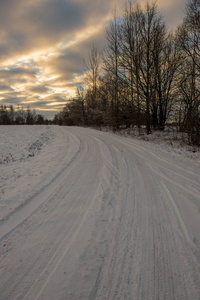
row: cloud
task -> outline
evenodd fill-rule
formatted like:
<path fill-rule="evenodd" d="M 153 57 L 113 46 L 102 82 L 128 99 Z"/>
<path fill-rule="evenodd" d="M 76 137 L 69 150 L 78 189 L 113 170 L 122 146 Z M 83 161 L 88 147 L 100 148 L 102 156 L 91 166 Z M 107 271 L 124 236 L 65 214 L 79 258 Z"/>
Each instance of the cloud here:
<path fill-rule="evenodd" d="M 91 1 L 76 1 L 54 0 L 33 1 L 21 0 L 17 1 L 11 0 L 6 1 L 1 1 L 0 8 L 0 24 L 1 28 L 5 28 L 1 37 L 0 50 L 0 59 L 2 60 L 9 59 L 9 56 L 18 57 L 22 55 L 28 55 L 33 52 L 42 51 L 52 48 L 66 41 L 71 41 L 78 32 L 89 26 L 94 26 L 98 24 L 98 19 L 101 23 L 101 20 L 106 11 L 106 5 L 104 10 L 100 9 L 101 6 L 98 0 L 99 5 L 95 4 Z"/>
<path fill-rule="evenodd" d="M 9 81 L 13 79 L 17 79 L 22 80 L 24 78 L 28 79 L 33 78 L 31 79 L 35 78 L 36 74 L 34 70 L 32 69 L 25 68 L 21 67 L 9 67 L 11 68 L 6 68 L 0 69 L 0 78 L 1 78 L 5 80 L 6 78 Z"/>
<path fill-rule="evenodd" d="M 69 1 L 57 0 L 50 0 L 48 1 L 38 2 L 38 5 L 32 8 L 27 14 L 27 18 L 31 23 L 35 24 L 35 28 L 42 28 L 42 34 L 48 35 L 49 39 L 52 35 L 54 37 L 58 35 L 59 36 L 66 32 L 66 30 L 71 33 L 76 31 L 81 27 L 85 25 L 87 18 L 87 10 L 86 6 L 81 3 Z"/>
<path fill-rule="evenodd" d="M 0 94 L 3 92 L 8 92 L 12 90 L 12 88 L 7 84 L 3 81 L 1 82 L 0 80 Z"/>
<path fill-rule="evenodd" d="M 166 0 L 161 0 L 159 1 L 158 2 L 158 8 L 160 12 L 161 12 L 165 19 L 169 28 L 172 29 L 176 27 L 181 23 L 185 13 L 186 0 L 175 0 L 177 1 L 172 0 L 164 1 Z"/>
<path fill-rule="evenodd" d="M 16 105 L 21 103 L 25 100 L 23 99 L 25 98 L 21 97 L 16 98 L 12 97 L 8 98 L 10 97 L 7 98 L 2 100 L 1 99 L 2 104 L 7 106 Z"/>
<path fill-rule="evenodd" d="M 49 87 L 45 85 L 41 84 L 36 84 L 38 85 L 27 87 L 26 91 L 27 90 L 29 92 L 37 94 L 47 94 L 49 91 Z"/>

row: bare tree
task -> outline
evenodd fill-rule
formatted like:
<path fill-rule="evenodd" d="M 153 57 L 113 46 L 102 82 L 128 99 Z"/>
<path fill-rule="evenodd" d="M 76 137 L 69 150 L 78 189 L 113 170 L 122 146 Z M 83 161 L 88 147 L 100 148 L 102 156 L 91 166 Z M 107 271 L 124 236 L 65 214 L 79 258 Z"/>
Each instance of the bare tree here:
<path fill-rule="evenodd" d="M 166 120 L 171 108 L 176 94 L 175 81 L 178 74 L 178 69 L 180 65 L 181 61 L 181 57 L 177 49 L 175 42 L 174 36 L 171 34 L 167 34 L 166 25 L 161 21 L 159 21 L 155 29 L 154 34 L 154 48 L 153 52 L 154 64 L 154 87 L 153 110 L 153 123 L 154 127 L 158 126 L 160 129 L 164 129 L 165 124 Z"/>
<path fill-rule="evenodd" d="M 139 6 L 133 6 L 130 1 L 129 4 L 126 8 L 122 23 L 120 27 L 120 64 L 124 69 L 123 78 L 123 82 L 126 87 L 127 91 L 126 96 L 127 97 L 126 102 L 127 108 L 129 109 L 129 113 L 127 117 L 129 119 L 129 123 L 133 124 L 137 123 L 140 128 L 140 111 L 141 107 L 140 102 L 139 76 L 139 67 L 141 55 L 140 39 L 139 30 L 139 24 L 140 10 Z"/>
<path fill-rule="evenodd" d="M 86 82 L 87 80 L 88 87 L 90 90 L 90 99 L 88 99 L 89 103 L 87 104 L 89 105 L 93 108 L 95 108 L 96 103 L 97 99 L 97 82 L 99 77 L 100 61 L 100 54 L 94 44 L 92 44 L 91 51 L 89 55 L 88 60 L 85 64 L 87 68 L 87 77 Z"/>
<path fill-rule="evenodd" d="M 113 123 L 113 128 L 118 128 L 119 126 L 119 83 L 120 79 L 119 60 L 120 51 L 119 42 L 120 42 L 119 37 L 119 24 L 118 19 L 115 11 L 113 18 L 113 19 L 110 23 L 110 25 L 106 32 L 107 44 L 107 49 L 104 53 L 103 59 L 104 65 L 104 70 L 107 74 L 112 86 L 112 89 L 109 91 L 112 93 L 111 98 L 111 111 Z"/>
<path fill-rule="evenodd" d="M 153 88 L 154 61 L 153 57 L 154 45 L 154 34 L 155 28 L 160 17 L 158 16 L 155 3 L 151 4 L 148 1 L 146 4 L 145 10 L 140 12 L 139 17 L 139 28 L 141 37 L 140 39 L 142 54 L 140 61 L 139 68 L 139 84 L 141 92 L 145 100 L 146 127 L 147 134 L 151 133 L 151 120 L 150 107 L 153 97 Z"/>

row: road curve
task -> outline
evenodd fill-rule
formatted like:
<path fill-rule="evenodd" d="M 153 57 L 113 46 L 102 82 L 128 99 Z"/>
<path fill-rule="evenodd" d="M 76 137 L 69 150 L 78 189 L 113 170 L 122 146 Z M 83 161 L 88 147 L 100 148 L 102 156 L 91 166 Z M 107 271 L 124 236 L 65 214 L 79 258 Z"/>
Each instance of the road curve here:
<path fill-rule="evenodd" d="M 63 135 L 67 135 L 70 141 L 76 142 L 76 150 L 61 174 L 4 222 L 0 223 L 0 300 L 16 299 L 43 300 L 65 299 L 69 300 L 88 299 L 115 300 L 132 299 L 139 300 L 164 299 L 169 300 L 200 299 L 200 175 L 199 166 L 187 161 L 182 161 L 166 152 L 150 147 L 148 143 L 90 129 L 71 127 L 60 128 Z"/>

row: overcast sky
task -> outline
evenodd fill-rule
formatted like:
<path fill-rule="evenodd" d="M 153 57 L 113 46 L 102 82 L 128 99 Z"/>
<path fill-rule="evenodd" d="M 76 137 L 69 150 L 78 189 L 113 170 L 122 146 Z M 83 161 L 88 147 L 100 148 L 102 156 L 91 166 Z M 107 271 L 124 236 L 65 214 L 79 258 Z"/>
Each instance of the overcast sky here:
<path fill-rule="evenodd" d="M 83 75 L 85 68 L 83 61 L 87 59 L 89 53 L 93 42 L 100 50 L 105 44 L 105 31 L 106 25 L 111 18 L 114 10 L 117 9 L 118 14 L 123 14 L 125 4 L 125 0 L 0 0 L 0 105 L 12 105 L 15 107 L 19 104 L 25 108 L 29 105 L 32 109 L 48 118 L 53 118 L 56 112 L 60 111 L 65 104 L 67 99 L 73 94 L 77 86 L 83 85 Z M 158 11 L 163 15 L 167 23 L 170 28 L 176 27 L 181 22 L 184 15 L 186 0 L 157 0 Z M 143 0 L 137 2 L 144 2 Z"/>

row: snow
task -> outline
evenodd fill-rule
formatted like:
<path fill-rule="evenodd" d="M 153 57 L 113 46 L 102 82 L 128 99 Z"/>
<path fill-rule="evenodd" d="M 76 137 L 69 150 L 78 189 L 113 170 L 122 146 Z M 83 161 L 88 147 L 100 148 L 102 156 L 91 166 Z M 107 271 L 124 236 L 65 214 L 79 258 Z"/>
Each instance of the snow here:
<path fill-rule="evenodd" d="M 56 126 L 0 126 L 0 165 L 1 169 L 0 180 L 0 220 L 6 219 L 11 214 L 20 206 L 27 202 L 45 186 L 51 182 L 62 170 L 70 159 L 74 152 L 71 152 L 71 148 L 76 152 L 76 146 L 73 141 L 69 142 L 69 136 L 63 136 Z M 66 158 L 68 152 L 70 152 L 69 156 Z"/>
<path fill-rule="evenodd" d="M 5 164 L 11 161 L 21 161 L 25 160 L 30 157 L 34 156 L 54 137 L 54 133 L 50 129 L 50 127 L 46 126 L 6 126 L 0 126 L 0 133 L 1 141 L 0 139 L 1 154 L 1 158 L 0 163 Z"/>
<path fill-rule="evenodd" d="M 198 149 L 184 144 L 181 138 L 171 131 L 162 134 L 157 132 L 149 136 L 142 135 L 138 136 L 135 131 L 125 130 L 118 134 L 76 127 L 40 126 L 0 126 L 0 292 L 0 299 L 67 299 L 71 300 L 86 299 L 199 299 L 200 291 L 200 153 Z"/>
<path fill-rule="evenodd" d="M 151 134 L 147 135 L 145 128 L 141 128 L 139 133 L 137 126 L 133 128 L 123 129 L 115 133 L 122 136 L 130 137 L 138 140 L 142 140 L 150 143 L 146 144 L 151 146 L 149 147 L 158 148 L 162 151 L 166 151 L 171 153 L 176 154 L 183 159 L 188 158 L 199 161 L 200 163 L 200 148 L 196 146 L 188 144 L 188 137 L 186 133 L 180 132 L 176 128 L 172 126 L 166 127 L 164 131 L 154 130 Z M 102 130 L 106 132 L 111 130 L 104 128 Z"/>

